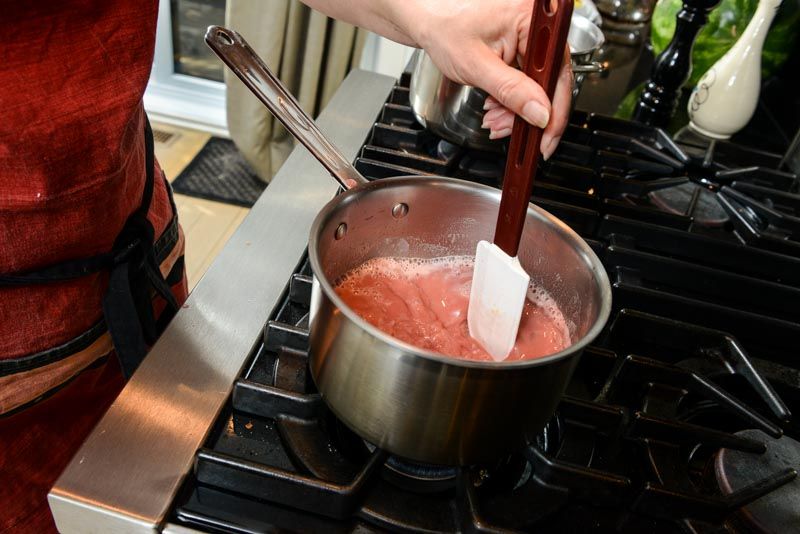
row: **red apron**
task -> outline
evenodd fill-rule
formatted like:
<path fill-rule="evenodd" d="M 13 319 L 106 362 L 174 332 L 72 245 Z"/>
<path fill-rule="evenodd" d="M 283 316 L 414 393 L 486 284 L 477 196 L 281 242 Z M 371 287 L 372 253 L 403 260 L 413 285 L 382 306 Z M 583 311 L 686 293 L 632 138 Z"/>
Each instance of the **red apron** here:
<path fill-rule="evenodd" d="M 11 32 L 0 49 L 0 252 L 0 531 L 41 532 L 55 529 L 46 504 L 46 493 L 124 383 L 123 375 L 131 373 L 186 295 L 183 261 L 183 240 L 168 185 L 152 153 L 152 138 L 141 101 L 152 64 L 158 1 L 100 0 L 67 0 L 60 2 L 25 2 L 0 0 L 2 19 Z"/>

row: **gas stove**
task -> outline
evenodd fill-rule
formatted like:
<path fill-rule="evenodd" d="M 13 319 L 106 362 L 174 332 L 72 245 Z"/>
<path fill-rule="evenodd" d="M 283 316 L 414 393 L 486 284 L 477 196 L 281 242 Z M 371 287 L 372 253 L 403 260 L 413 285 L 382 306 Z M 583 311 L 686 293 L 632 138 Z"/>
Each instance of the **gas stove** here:
<path fill-rule="evenodd" d="M 797 257 L 784 257 L 796 275 L 790 281 L 774 270 L 776 250 L 797 252 L 792 207 L 800 206 L 797 176 L 775 170 L 773 157 L 720 143 L 707 148 L 677 144 L 661 131 L 609 118 L 575 112 L 556 156 L 542 169 L 532 200 L 568 223 L 592 243 L 613 278 L 616 311 L 603 337 L 585 353 L 556 415 L 527 449 L 488 465 L 456 467 L 424 465 L 383 453 L 351 432 L 326 409 L 308 374 L 308 312 L 312 274 L 305 264 L 291 277 L 285 302 L 269 323 L 248 367 L 235 384 L 230 405 L 196 460 L 193 475 L 175 509 L 176 520 L 195 527 L 235 531 L 294 530 L 453 532 L 531 530 L 714 531 L 739 519 L 768 525 L 780 532 L 799 517 L 791 508 L 800 495 L 794 467 L 800 467 L 800 443 L 794 440 L 787 403 L 799 396 L 790 386 L 779 394 L 771 381 L 778 366 L 793 363 L 792 337 L 799 333 L 791 303 L 800 295 Z M 355 164 L 370 180 L 409 174 L 450 175 L 498 186 L 502 179 L 504 156 L 463 150 L 418 127 L 408 105 L 407 78 L 394 87 Z M 685 254 L 677 255 L 653 236 L 660 230 L 670 235 Z M 779 505 L 765 512 L 759 505 L 761 497 Z M 776 459 L 758 463 L 767 451 L 779 451 Z M 736 262 L 727 249 L 752 257 Z M 756 368 L 757 357 L 776 365 Z"/>
<path fill-rule="evenodd" d="M 584 354 L 554 417 L 526 448 L 489 464 L 454 467 L 422 464 L 388 454 L 358 437 L 331 414 L 315 389 L 308 370 L 308 321 L 311 275 L 301 243 L 292 243 L 293 258 L 280 258 L 283 282 L 271 276 L 268 309 L 240 290 L 243 306 L 252 312 L 241 329 L 259 333 L 243 341 L 237 324 L 202 300 L 179 313 L 177 336 L 205 324 L 212 337 L 237 341 L 240 354 L 224 369 L 230 385 L 210 407 L 202 406 L 202 425 L 195 425 L 188 394 L 165 427 L 168 433 L 182 432 L 174 418 L 186 417 L 191 438 L 180 441 L 181 460 L 159 475 L 155 463 L 137 451 L 135 462 L 117 453 L 126 468 L 147 466 L 145 487 L 163 495 L 144 506 L 111 483 L 89 489 L 81 459 L 73 463 L 50 497 L 59 526 L 73 526 L 77 507 L 91 508 L 104 522 L 117 513 L 166 532 L 529 532 L 786 532 L 800 524 L 800 429 L 789 411 L 800 405 L 800 372 L 795 341 L 800 333 L 800 317 L 793 306 L 800 296 L 800 180 L 777 167 L 781 156 L 725 142 L 705 144 L 673 140 L 663 132 L 636 123 L 575 111 L 557 152 L 538 174 L 532 201 L 568 224 L 588 242 L 602 260 L 612 281 L 614 310 L 604 332 Z M 461 149 L 420 128 L 408 105 L 408 77 L 393 82 L 355 73 L 319 121 L 352 156 L 358 169 L 371 180 L 409 174 L 454 176 L 499 187 L 505 156 Z M 315 174 L 317 192 L 303 210 L 312 214 L 335 190 L 307 155 L 296 152 L 253 210 L 257 218 L 274 192 L 272 220 L 278 225 L 285 203 L 308 203 L 310 186 L 289 188 L 299 171 Z M 153 380 L 136 382 L 129 386 L 77 458 L 89 454 L 90 471 L 99 475 L 110 460 L 99 444 L 119 444 L 126 410 L 152 390 Z M 166 372 L 182 386 L 186 379 L 166 366 L 168 349 L 178 349 L 165 338 L 154 348 L 161 366 L 143 364 L 144 372 Z M 249 219 L 228 247 L 247 256 L 260 230 Z M 201 281 L 197 291 L 236 291 L 233 278 L 211 268 L 211 282 Z M 264 275 L 250 263 L 238 273 L 250 283 Z M 137 483 L 124 469 L 115 472 Z M 348 115 L 358 102 L 358 118 Z M 213 348 L 224 359 L 224 345 Z"/>
<path fill-rule="evenodd" d="M 744 506 L 743 518 L 772 525 L 775 532 L 784 532 L 796 517 L 797 482 L 795 469 L 800 461 L 800 444 L 781 430 L 790 415 L 783 400 L 798 401 L 798 390 L 778 384 L 781 394 L 753 366 L 742 345 L 727 333 L 633 310 L 619 310 L 604 339 L 585 352 L 556 414 L 529 447 L 494 463 L 460 468 L 420 464 L 386 454 L 356 436 L 330 414 L 314 388 L 307 369 L 307 333 L 311 272 L 306 264 L 292 277 L 284 304 L 265 330 L 263 341 L 243 375 L 235 383 L 230 405 L 204 447 L 197 454 L 193 475 L 178 500 L 176 520 L 202 530 L 236 532 L 292 531 L 361 532 L 475 532 L 619 530 L 625 532 L 719 532 L 720 524 L 737 519 L 737 511 Z M 766 452 L 779 451 L 774 458 L 763 461 Z M 742 475 L 741 466 L 748 466 L 752 471 Z"/>

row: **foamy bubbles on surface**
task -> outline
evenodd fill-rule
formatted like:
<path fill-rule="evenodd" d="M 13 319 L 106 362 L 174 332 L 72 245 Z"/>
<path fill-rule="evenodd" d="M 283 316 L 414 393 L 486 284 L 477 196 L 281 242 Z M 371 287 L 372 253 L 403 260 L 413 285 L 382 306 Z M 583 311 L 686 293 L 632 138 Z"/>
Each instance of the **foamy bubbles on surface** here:
<path fill-rule="evenodd" d="M 344 290 L 354 295 L 378 299 L 382 296 L 368 284 L 364 284 L 365 279 L 388 278 L 398 280 L 413 280 L 426 277 L 445 268 L 450 271 L 448 275 L 459 278 L 464 277 L 466 282 L 458 286 L 459 292 L 463 291 L 463 296 L 468 297 L 475 260 L 474 256 L 445 256 L 430 258 L 384 257 L 372 258 L 346 273 L 333 284 L 339 290 Z M 560 331 L 566 347 L 571 344 L 571 338 L 565 318 L 556 301 L 545 288 L 531 281 L 528 289 L 527 298 L 535 308 L 543 313 L 555 323 Z"/>
<path fill-rule="evenodd" d="M 474 256 L 445 256 L 432 258 L 380 257 L 374 258 L 349 271 L 335 281 L 334 286 L 345 287 L 355 281 L 367 276 L 379 277 L 406 278 L 411 279 L 427 276 L 433 271 L 443 268 L 450 268 L 456 273 L 460 274 L 474 269 Z"/>
<path fill-rule="evenodd" d="M 547 290 L 531 281 L 528 288 L 527 299 L 533 304 L 540 309 L 551 319 L 556 323 L 561 331 L 567 346 L 571 344 L 571 338 L 566 319 L 557 303 Z"/>

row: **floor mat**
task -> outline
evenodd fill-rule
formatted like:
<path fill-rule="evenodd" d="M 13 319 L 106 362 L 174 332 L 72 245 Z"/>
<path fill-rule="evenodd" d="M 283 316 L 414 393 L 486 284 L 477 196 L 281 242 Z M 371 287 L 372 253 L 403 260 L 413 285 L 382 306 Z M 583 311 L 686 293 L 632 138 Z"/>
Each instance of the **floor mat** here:
<path fill-rule="evenodd" d="M 175 193 L 247 207 L 251 207 L 266 187 L 247 163 L 232 141 L 225 139 L 213 137 L 208 142 L 172 183 Z"/>

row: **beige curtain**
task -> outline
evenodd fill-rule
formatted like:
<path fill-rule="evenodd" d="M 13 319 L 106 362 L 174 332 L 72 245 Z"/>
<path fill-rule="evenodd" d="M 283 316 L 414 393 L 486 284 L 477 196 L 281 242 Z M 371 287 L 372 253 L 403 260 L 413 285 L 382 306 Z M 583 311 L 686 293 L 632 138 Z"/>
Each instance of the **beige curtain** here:
<path fill-rule="evenodd" d="M 240 33 L 294 94 L 303 108 L 314 116 L 324 107 L 351 68 L 358 65 L 366 36 L 366 32 L 344 23 L 332 20 L 295 0 L 227 0 L 226 25 Z M 227 91 L 227 117 L 229 131 L 233 140 L 245 158 L 264 181 L 269 182 L 293 148 L 294 142 L 290 135 L 240 81 L 226 69 L 225 80 Z"/>

